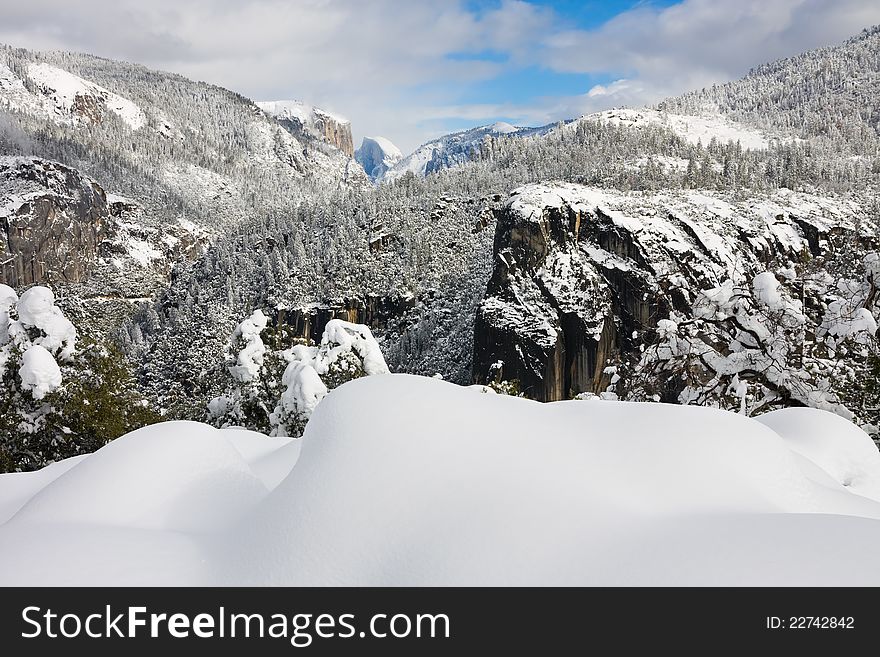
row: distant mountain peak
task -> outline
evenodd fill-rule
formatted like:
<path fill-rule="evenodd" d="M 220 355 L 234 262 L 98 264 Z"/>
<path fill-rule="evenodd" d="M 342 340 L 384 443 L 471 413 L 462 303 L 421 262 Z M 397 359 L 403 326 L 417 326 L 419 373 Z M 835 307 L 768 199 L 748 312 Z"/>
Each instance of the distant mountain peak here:
<path fill-rule="evenodd" d="M 509 123 L 500 121 L 493 124 L 480 126 L 448 134 L 429 141 L 418 148 L 411 154 L 401 160 L 385 173 L 382 180 L 392 180 L 411 172 L 416 175 L 422 176 L 469 161 L 486 136 L 520 137 L 545 134 L 556 127 L 556 123 L 538 127 L 515 126 Z"/>
<path fill-rule="evenodd" d="M 403 154 L 396 145 L 386 138 L 379 136 L 373 137 L 364 137 L 361 145 L 355 153 L 355 159 L 364 169 L 370 178 L 374 181 L 381 179 L 393 166 L 403 158 Z"/>

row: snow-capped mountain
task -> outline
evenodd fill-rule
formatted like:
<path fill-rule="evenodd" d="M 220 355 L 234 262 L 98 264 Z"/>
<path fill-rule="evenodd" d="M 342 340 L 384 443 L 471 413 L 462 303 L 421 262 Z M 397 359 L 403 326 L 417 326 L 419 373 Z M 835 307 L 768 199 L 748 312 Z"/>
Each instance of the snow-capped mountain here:
<path fill-rule="evenodd" d="M 409 172 L 421 177 L 468 161 L 478 152 L 485 137 L 521 137 L 545 134 L 557 125 L 555 124 L 539 127 L 522 127 L 503 122 L 497 122 L 491 125 L 477 127 L 449 134 L 428 142 L 419 147 L 411 154 L 402 159 L 387 171 L 379 180 L 386 181 L 395 180 Z"/>
<path fill-rule="evenodd" d="M 275 192 L 297 199 L 310 193 L 313 187 L 368 183 L 365 177 L 340 150 L 326 147 L 327 135 L 337 134 L 339 146 L 345 151 L 345 134 L 351 135 L 349 123 L 320 110 L 310 111 L 313 118 L 305 130 L 292 133 L 243 96 L 212 85 L 126 63 L 73 53 L 34 52 L 0 46 L 0 128 L 5 154 L 44 157 L 82 170 L 107 190 L 146 203 L 156 201 L 154 209 L 172 213 L 184 205 L 189 219 L 208 228 L 240 218 L 252 202 L 259 204 Z"/>
<path fill-rule="evenodd" d="M 364 137 L 361 145 L 354 154 L 355 160 L 362 166 L 369 177 L 374 181 L 378 181 L 404 157 L 401 151 L 389 140 L 380 136 L 374 137 Z"/>
<path fill-rule="evenodd" d="M 278 101 L 262 101 L 256 103 L 260 108 L 283 124 L 293 129 L 296 134 L 306 132 L 319 139 L 326 141 L 350 157 L 354 155 L 353 141 L 350 121 L 339 115 L 297 100 L 280 100 Z"/>

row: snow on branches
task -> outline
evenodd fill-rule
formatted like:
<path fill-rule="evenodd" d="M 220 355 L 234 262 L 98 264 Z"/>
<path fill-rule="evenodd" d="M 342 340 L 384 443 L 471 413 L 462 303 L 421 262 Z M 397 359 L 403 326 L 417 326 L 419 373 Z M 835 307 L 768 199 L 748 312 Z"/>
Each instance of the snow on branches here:
<path fill-rule="evenodd" d="M 672 312 L 671 318 L 658 321 L 655 341 L 645 348 L 640 359 L 627 373 L 628 398 L 715 406 L 740 410 L 743 414 L 756 415 L 781 406 L 807 406 L 831 411 L 848 419 L 864 420 L 871 410 L 855 399 L 847 398 L 847 381 L 860 377 L 859 371 L 869 369 L 877 358 L 877 325 L 873 304 L 877 253 L 866 254 L 863 280 L 841 279 L 835 282 L 806 277 L 791 280 L 783 273 L 761 272 L 748 281 L 725 280 L 720 286 L 699 292 L 693 303 L 691 317 Z M 803 298 L 807 297 L 814 308 L 807 312 Z"/>
<path fill-rule="evenodd" d="M 241 322 L 232 333 L 229 349 L 227 369 L 230 379 L 226 392 L 208 402 L 208 417 L 211 422 L 219 427 L 241 426 L 267 433 L 272 436 L 301 436 L 314 409 L 329 391 L 352 379 L 367 375 L 384 374 L 389 371 L 377 342 L 368 327 L 336 319 L 328 322 L 319 345 L 295 344 L 287 348 L 268 350 L 264 341 L 276 338 L 276 329 L 268 325 L 268 318 L 257 309 L 252 315 Z"/>
<path fill-rule="evenodd" d="M 0 472 L 36 469 L 58 460 L 93 451 L 116 437 L 159 419 L 148 408 L 137 391 L 126 363 L 118 352 L 87 337 L 79 340 L 76 328 L 56 305 L 53 291 L 43 286 L 31 287 L 19 296 L 8 286 L 0 284 Z"/>
<path fill-rule="evenodd" d="M 30 288 L 19 297 L 13 289 L 0 283 L 0 376 L 5 376 L 8 370 L 17 377 L 20 388 L 36 401 L 42 400 L 45 396 L 60 387 L 62 380 L 61 371 L 57 361 L 70 362 L 75 349 L 76 331 L 73 325 L 55 305 L 53 292 L 46 287 L 38 286 Z"/>

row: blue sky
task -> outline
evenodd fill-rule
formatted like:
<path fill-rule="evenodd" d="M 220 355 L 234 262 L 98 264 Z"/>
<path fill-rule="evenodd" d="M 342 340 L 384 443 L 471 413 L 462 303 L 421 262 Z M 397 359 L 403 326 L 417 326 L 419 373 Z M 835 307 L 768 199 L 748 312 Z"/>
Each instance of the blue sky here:
<path fill-rule="evenodd" d="M 521 104 L 533 99 L 572 96 L 585 93 L 596 85 L 605 85 L 634 73 L 625 67 L 587 73 L 557 72 L 550 68 L 536 65 L 520 66 L 513 65 L 493 78 L 449 89 L 447 93 L 456 97 L 459 102 L 467 104 Z M 536 6 L 547 8 L 556 14 L 559 25 L 581 30 L 591 30 L 599 27 L 617 15 L 639 7 L 660 9 L 677 4 L 680 0 L 611 0 L 605 1 L 545 0 L 531 3 Z M 506 53 L 493 50 L 448 53 L 447 57 L 455 61 L 462 61 L 510 63 L 510 58 Z M 485 15 L 487 11 L 499 9 L 503 4 L 500 0 L 475 0 L 466 4 L 476 15 Z M 497 120 L 516 120 L 518 116 L 512 114 L 490 117 Z M 461 122 L 463 127 L 470 125 L 467 119 Z"/>
<path fill-rule="evenodd" d="M 567 22 L 581 28 L 592 28 L 598 26 L 620 13 L 630 10 L 639 5 L 653 4 L 659 6 L 666 6 L 675 4 L 681 0 L 536 0 L 533 4 L 543 6 L 553 10 Z M 502 4 L 501 0 L 474 0 L 466 4 L 475 12 L 483 11 L 487 8 L 497 8 Z"/>
<path fill-rule="evenodd" d="M 880 3 L 875 0 L 606 0 L 149 0 L 32 0 L 4 3 L 0 42 L 27 48 L 76 50 L 138 63 L 218 84 L 257 100 L 302 99 L 350 118 L 356 143 L 365 135 L 390 137 L 406 153 L 433 137 L 450 131 L 503 120 L 522 125 L 538 125 L 616 106 L 641 106 L 700 87 L 740 77 L 757 64 L 838 42 L 880 21 Z"/>

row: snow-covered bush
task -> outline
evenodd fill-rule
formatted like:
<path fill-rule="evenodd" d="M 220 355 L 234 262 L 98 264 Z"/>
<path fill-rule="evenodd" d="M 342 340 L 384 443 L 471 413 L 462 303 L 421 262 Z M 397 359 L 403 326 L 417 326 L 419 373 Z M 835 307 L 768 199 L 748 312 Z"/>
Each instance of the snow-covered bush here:
<path fill-rule="evenodd" d="M 42 432 L 54 407 L 46 397 L 62 386 L 62 375 L 59 362 L 70 362 L 75 349 L 76 330 L 54 304 L 54 294 L 46 287 L 32 287 L 19 297 L 13 289 L 5 285 L 0 285 L 0 376 L 3 380 L 2 397 L 0 404 L 0 432 L 5 469 L 12 469 L 22 460 L 19 451 L 34 451 L 29 448 L 30 440 L 17 438 Z M 40 459 L 33 453 L 33 460 Z"/>
<path fill-rule="evenodd" d="M 272 436 L 300 437 L 314 409 L 329 391 L 353 379 L 368 375 L 389 373 L 378 344 L 367 326 L 335 319 L 328 322 L 319 345 L 298 344 L 275 350 L 267 349 L 266 341 L 274 342 L 279 333 L 268 325 L 268 318 L 258 309 L 237 326 L 231 337 L 226 369 L 230 379 L 226 392 L 208 402 L 208 419 L 218 427 L 242 426 L 267 433 Z"/>
<path fill-rule="evenodd" d="M 121 355 L 88 339 L 79 340 L 74 326 L 56 305 L 52 291 L 42 286 L 31 287 L 19 297 L 12 288 L 0 284 L 0 447 L 0 471 L 31 470 L 59 459 L 93 451 L 114 438 L 156 420 L 135 390 L 134 383 Z"/>
<path fill-rule="evenodd" d="M 873 309 L 873 254 L 867 254 L 864 279 L 819 280 L 807 277 L 795 280 L 769 272 L 759 273 L 750 282 L 734 284 L 730 279 L 718 287 L 700 292 L 694 300 L 689 318 L 674 312 L 670 318 L 658 321 L 655 340 L 645 348 L 637 365 L 622 368 L 626 398 L 714 406 L 756 415 L 784 406 L 807 406 L 830 411 L 849 419 L 865 422 L 869 419 L 865 403 L 855 403 L 854 390 L 865 390 L 865 371 L 877 358 L 877 323 Z M 808 313 L 803 298 L 809 298 L 812 307 Z"/>
<path fill-rule="evenodd" d="M 878 322 L 877 292 L 880 285 L 880 253 L 869 251 L 846 268 L 816 272 L 817 283 L 812 284 L 824 292 L 820 305 L 821 315 L 814 339 L 805 345 L 805 366 L 812 374 L 824 377 L 842 401 L 855 415 L 857 421 L 877 439 L 880 432 L 880 345 L 877 334 Z"/>

